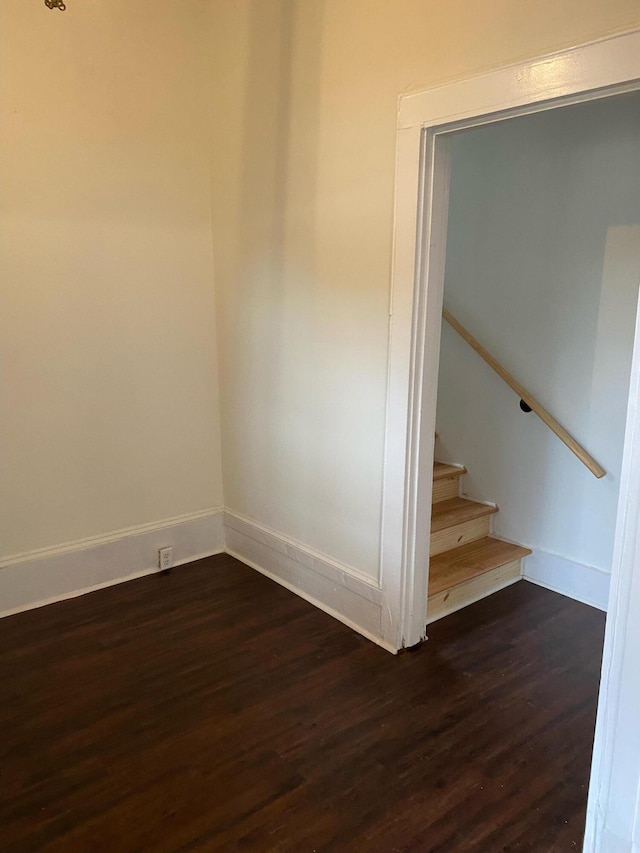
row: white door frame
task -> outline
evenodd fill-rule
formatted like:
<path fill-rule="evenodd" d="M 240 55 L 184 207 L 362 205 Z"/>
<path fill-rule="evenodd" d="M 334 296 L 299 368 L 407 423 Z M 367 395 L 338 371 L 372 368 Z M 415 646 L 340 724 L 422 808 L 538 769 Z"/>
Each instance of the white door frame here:
<path fill-rule="evenodd" d="M 640 89 L 640 29 L 400 98 L 396 156 L 396 186 L 382 525 L 381 584 L 383 597 L 382 636 L 394 648 L 410 647 L 425 638 L 432 470 L 448 205 L 450 134 L 456 130 Z M 619 679 L 626 659 L 624 638 L 631 635 L 628 603 L 620 598 L 640 583 L 632 571 L 640 562 L 640 407 L 640 340 L 636 335 L 624 456 L 627 475 L 622 477 L 612 573 L 612 589 L 601 694 L 586 849 L 610 853 L 615 847 L 587 846 L 605 826 L 612 801 L 604 780 L 615 778 L 610 759 L 621 732 L 616 727 L 620 689 Z M 640 708 L 636 711 L 637 761 L 632 769 L 640 780 Z M 632 792 L 640 813 L 640 789 L 636 786 Z M 640 851 L 640 836 L 635 847 L 618 847 L 614 850 Z M 638 589 L 637 619 L 640 624 L 640 593 Z"/>

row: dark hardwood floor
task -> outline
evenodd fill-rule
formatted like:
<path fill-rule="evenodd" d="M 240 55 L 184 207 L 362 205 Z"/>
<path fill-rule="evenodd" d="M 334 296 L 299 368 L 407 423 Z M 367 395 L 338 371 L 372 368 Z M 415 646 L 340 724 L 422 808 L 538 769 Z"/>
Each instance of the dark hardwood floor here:
<path fill-rule="evenodd" d="M 0 844 L 1 851 L 238 851 L 453 851 L 573 851 L 581 849 L 604 623 L 602 613 L 526 583 L 518 584 L 432 626 L 429 643 L 395 658 L 297 597 L 229 557 L 221 556 L 0 621 L 0 767 L 1 771 Z"/>

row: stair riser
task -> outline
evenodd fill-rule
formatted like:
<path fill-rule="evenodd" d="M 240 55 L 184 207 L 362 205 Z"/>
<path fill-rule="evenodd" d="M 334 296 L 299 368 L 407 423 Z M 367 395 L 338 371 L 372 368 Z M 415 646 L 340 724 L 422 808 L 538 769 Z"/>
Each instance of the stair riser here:
<path fill-rule="evenodd" d="M 427 611 L 427 625 L 443 617 L 478 601 L 510 585 L 521 579 L 521 560 L 516 560 L 471 579 L 434 595 L 429 596 Z"/>
<path fill-rule="evenodd" d="M 438 480 L 433 482 L 432 503 L 438 503 L 458 496 L 459 486 L 459 481 L 457 477 Z"/>
<path fill-rule="evenodd" d="M 431 534 L 430 547 L 430 555 L 433 556 L 453 549 L 473 541 L 481 539 L 489 534 L 490 524 L 490 516 L 485 516 L 460 523 Z"/>

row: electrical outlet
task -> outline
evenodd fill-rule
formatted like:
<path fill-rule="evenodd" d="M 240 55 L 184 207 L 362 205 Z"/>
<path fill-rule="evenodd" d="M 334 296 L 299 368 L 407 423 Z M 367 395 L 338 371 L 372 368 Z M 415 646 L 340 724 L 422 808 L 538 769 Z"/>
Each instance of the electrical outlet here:
<path fill-rule="evenodd" d="M 160 570 L 167 570 L 173 567 L 173 558 L 172 547 L 166 547 L 158 549 L 158 564 Z"/>

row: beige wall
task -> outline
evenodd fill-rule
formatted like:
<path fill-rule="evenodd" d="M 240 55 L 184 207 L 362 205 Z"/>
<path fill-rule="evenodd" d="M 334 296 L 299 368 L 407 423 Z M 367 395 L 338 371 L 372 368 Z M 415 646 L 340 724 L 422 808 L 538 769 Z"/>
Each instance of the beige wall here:
<path fill-rule="evenodd" d="M 214 237 L 218 291 L 225 490 L 227 506 L 374 576 L 378 573 L 397 96 L 403 92 L 594 39 L 640 25 L 640 8 L 635 0 L 542 0 L 536 3 L 484 0 L 214 0 L 214 110 L 226 129 L 214 143 Z"/>
<path fill-rule="evenodd" d="M 217 378 L 209 183 L 209 3 L 203 0 L 68 0 L 66 13 L 47 10 L 41 0 L 1 0 L 0 21 L 0 558 L 197 511 L 222 503 L 217 400 Z"/>

